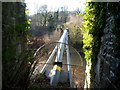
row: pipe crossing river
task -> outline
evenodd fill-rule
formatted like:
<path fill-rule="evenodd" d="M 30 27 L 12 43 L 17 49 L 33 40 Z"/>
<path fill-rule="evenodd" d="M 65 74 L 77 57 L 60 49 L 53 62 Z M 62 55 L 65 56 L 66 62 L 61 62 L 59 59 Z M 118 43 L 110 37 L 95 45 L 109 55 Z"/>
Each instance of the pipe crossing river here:
<path fill-rule="evenodd" d="M 72 85 L 72 81 L 73 83 L 72 79 L 71 64 L 70 66 L 71 62 L 70 59 L 70 55 L 68 41 L 68 36 L 69 30 L 67 29 L 65 29 L 62 36 L 61 37 L 59 41 L 59 44 L 55 46 L 55 47 L 48 59 L 46 63 L 43 67 L 41 71 L 41 73 L 44 73 L 47 67 L 48 67 L 48 63 L 50 63 L 52 59 L 56 52 L 57 52 L 57 54 L 55 60 L 54 65 L 52 69 L 49 74 L 50 76 L 50 85 L 52 86 L 56 86 L 58 84 L 61 71 L 62 67 L 63 52 L 66 50 L 67 60 L 68 70 L 68 74 L 70 83 L 70 87 L 74 86 Z"/>

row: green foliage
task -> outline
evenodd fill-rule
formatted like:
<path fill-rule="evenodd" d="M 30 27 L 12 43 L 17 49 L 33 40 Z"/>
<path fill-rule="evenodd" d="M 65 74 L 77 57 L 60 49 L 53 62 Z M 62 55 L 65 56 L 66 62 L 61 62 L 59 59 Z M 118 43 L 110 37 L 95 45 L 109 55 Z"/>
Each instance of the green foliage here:
<path fill-rule="evenodd" d="M 78 44 L 83 43 L 81 41 L 82 39 L 80 27 L 76 25 L 75 27 L 74 25 L 73 31 L 70 33 L 72 33 L 71 37 L 71 41 L 74 45 L 74 43 L 80 43 Z"/>
<path fill-rule="evenodd" d="M 88 4 L 88 6 L 86 8 L 84 17 L 83 26 L 81 29 L 82 29 L 83 38 L 83 42 L 84 44 L 83 48 L 85 55 L 85 57 L 86 61 L 93 60 L 93 61 L 97 60 L 97 56 L 99 51 L 100 46 L 100 42 L 102 34 L 103 34 L 103 30 L 105 23 L 105 4 L 107 3 L 100 3 L 94 2 L 96 3 L 90 2 L 86 4 Z"/>
<path fill-rule="evenodd" d="M 13 57 L 16 56 L 16 49 L 18 48 L 14 47 L 18 44 L 22 43 L 22 44 L 26 42 L 26 39 L 27 37 L 31 35 L 30 32 L 29 27 L 30 29 L 30 26 L 29 19 L 28 19 L 26 14 L 22 12 L 22 13 L 15 13 L 16 12 L 14 11 L 15 12 L 11 13 L 12 14 L 14 13 L 16 14 L 14 14 L 13 18 L 14 16 L 14 19 L 11 18 L 11 16 L 9 16 L 9 19 L 11 19 L 8 23 L 9 27 L 4 26 L 6 27 L 4 28 L 3 29 L 3 36 L 6 36 L 4 37 L 6 38 L 3 37 L 3 44 L 7 46 L 6 47 L 8 48 L 3 48 L 3 50 L 5 49 L 5 53 L 3 55 L 4 58 L 7 58 L 4 60 L 8 59 L 10 60 L 11 58 L 9 57 Z M 6 4 L 6 7 L 8 4 L 10 6 L 9 4 L 11 4 L 11 3 L 7 4 L 5 2 L 3 5 L 4 8 L 5 4 Z M 13 25 L 13 22 L 10 26 L 9 22 L 12 21 L 15 23 Z M 18 40 L 23 39 L 25 42 L 21 42 Z M 3 21 L 4 22 L 2 23 L 7 25 L 7 23 Z M 4 11 L 3 15 L 3 17 L 5 13 Z M 22 17 L 19 17 L 20 14 Z M 10 9 L 7 10 L 10 11 Z M 5 7 L 4 9 L 6 9 Z M 11 6 L 12 7 L 12 4 Z M 17 12 L 17 9 L 16 11 Z"/>
<path fill-rule="evenodd" d="M 36 84 L 31 84 L 33 85 L 30 85 L 29 89 L 32 90 L 38 90 L 39 88 L 40 87 Z"/>
<path fill-rule="evenodd" d="M 30 83 L 27 82 L 29 77 L 28 78 L 30 71 L 30 65 L 33 61 L 34 60 L 33 56 L 33 52 L 27 50 L 27 38 L 31 35 L 29 30 L 30 26 L 30 22 L 28 18 L 26 13 L 24 12 L 26 11 L 25 6 L 24 6 L 19 2 L 14 3 L 10 2 L 11 3 L 6 2 L 2 4 L 2 16 L 4 16 L 2 20 L 2 33 L 3 37 L 2 38 L 3 42 L 2 46 L 2 50 L 3 68 L 3 87 L 10 86 L 14 86 L 14 87 L 18 85 L 20 86 L 20 85 L 24 86 Z"/>
<path fill-rule="evenodd" d="M 50 29 L 55 28 L 55 20 L 53 16 L 51 15 L 50 14 L 48 21 L 48 26 Z"/>
<path fill-rule="evenodd" d="M 90 88 L 91 82 L 91 78 L 94 77 L 94 68 L 97 61 L 97 55 L 98 55 L 101 43 L 101 37 L 103 34 L 103 30 L 105 26 L 106 22 L 106 3 L 98 2 L 88 2 L 85 4 L 87 4 L 85 12 L 82 14 L 80 15 L 84 15 L 83 27 L 80 29 L 82 29 L 83 41 L 83 48 L 85 56 L 86 61 L 87 63 L 86 68 L 87 66 L 86 70 L 87 86 L 86 88 Z"/>
<path fill-rule="evenodd" d="M 38 79 L 39 79 L 43 80 L 44 78 L 44 74 L 40 73 L 39 75 L 38 73 Z"/>
<path fill-rule="evenodd" d="M 109 52 L 106 50 L 103 55 L 107 55 L 107 52 L 110 56 L 112 53 L 112 57 L 117 57 L 118 59 L 120 55 L 119 52 L 120 45 L 115 44 L 116 43 L 120 43 L 120 37 L 119 28 L 120 16 L 119 11 L 120 13 L 120 9 L 118 9 L 120 6 L 120 4 L 118 3 L 106 2 L 108 3 L 89 2 L 87 8 L 86 6 L 86 11 L 83 13 L 85 14 L 84 16 L 83 27 L 80 29 L 82 29 L 83 39 L 83 44 L 84 42 L 83 49 L 85 54 L 85 58 L 87 62 L 86 69 L 86 88 L 89 88 L 90 85 L 94 84 L 94 81 L 92 84 L 92 80 L 93 82 L 95 78 L 94 68 L 97 61 L 97 57 L 99 52 L 100 52 L 101 38 L 103 35 L 108 34 L 112 34 L 116 37 L 112 37 L 112 35 L 111 36 L 109 40 L 102 40 L 103 45 L 104 45 L 110 41 L 114 43 L 114 44 L 111 44 L 110 47 L 115 47 L 111 50 L 115 50 L 114 54 L 112 51 Z M 107 60 L 106 57 L 105 60 Z M 116 56 L 115 54 L 116 51 Z M 104 30 L 104 34 L 103 32 Z M 109 45 L 108 46 L 109 48 Z M 102 74 L 102 71 L 101 72 Z"/>

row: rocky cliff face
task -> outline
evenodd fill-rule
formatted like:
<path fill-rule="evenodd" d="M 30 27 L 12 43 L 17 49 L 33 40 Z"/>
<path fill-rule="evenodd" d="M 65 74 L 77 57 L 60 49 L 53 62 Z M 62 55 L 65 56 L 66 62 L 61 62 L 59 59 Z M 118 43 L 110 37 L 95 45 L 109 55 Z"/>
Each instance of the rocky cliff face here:
<path fill-rule="evenodd" d="M 101 45 L 98 57 L 98 60 L 96 65 L 95 74 L 95 82 L 96 82 L 95 86 L 101 88 L 112 88 L 116 89 L 120 88 L 120 25 L 119 27 L 120 23 L 120 9 L 117 8 L 120 8 L 120 3 L 107 3 L 106 21 L 106 25 L 103 31 L 104 32 L 102 37 L 101 38 Z"/>

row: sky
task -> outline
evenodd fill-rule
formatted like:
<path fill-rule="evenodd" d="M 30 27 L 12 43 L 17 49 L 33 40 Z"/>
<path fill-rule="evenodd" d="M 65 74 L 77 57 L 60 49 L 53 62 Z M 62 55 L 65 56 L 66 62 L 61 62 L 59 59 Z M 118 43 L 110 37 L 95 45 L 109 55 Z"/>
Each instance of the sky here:
<path fill-rule="evenodd" d="M 25 0 L 27 7 L 28 10 L 29 8 L 29 15 L 31 15 L 35 14 L 36 11 L 38 7 L 40 7 L 42 5 L 47 5 L 48 7 L 48 11 L 52 11 L 56 10 L 61 7 L 63 6 L 67 6 L 69 11 L 73 11 L 77 9 L 79 7 L 83 12 L 84 10 L 85 5 L 84 4 L 85 0 Z"/>

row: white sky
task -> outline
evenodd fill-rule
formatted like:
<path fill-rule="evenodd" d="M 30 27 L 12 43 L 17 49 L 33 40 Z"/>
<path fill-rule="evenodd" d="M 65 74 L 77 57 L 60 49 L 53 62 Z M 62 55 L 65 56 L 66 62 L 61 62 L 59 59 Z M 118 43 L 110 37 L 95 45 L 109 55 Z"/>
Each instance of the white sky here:
<path fill-rule="evenodd" d="M 31 15 L 35 13 L 36 9 L 37 8 L 41 6 L 41 5 L 45 5 L 46 4 L 47 5 L 49 10 L 56 10 L 61 7 L 63 6 L 67 6 L 69 11 L 73 11 L 77 9 L 79 7 L 83 12 L 85 5 L 83 3 L 86 1 L 84 0 L 25 0 L 25 1 L 27 4 L 27 9 L 29 9 L 29 15 Z"/>

